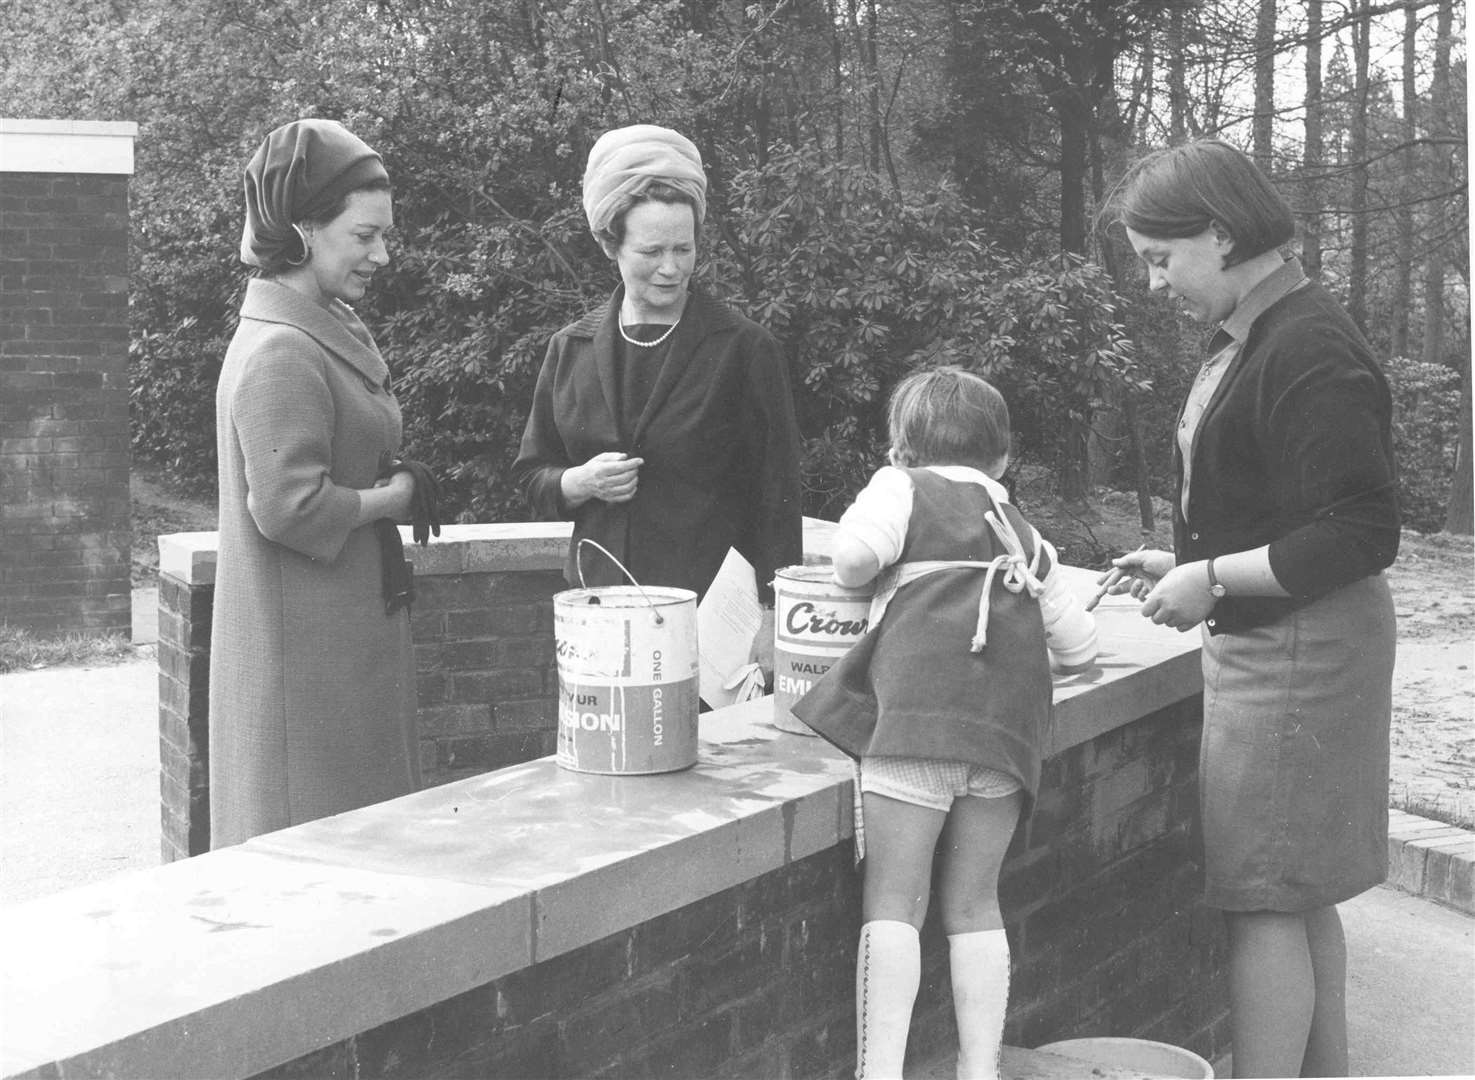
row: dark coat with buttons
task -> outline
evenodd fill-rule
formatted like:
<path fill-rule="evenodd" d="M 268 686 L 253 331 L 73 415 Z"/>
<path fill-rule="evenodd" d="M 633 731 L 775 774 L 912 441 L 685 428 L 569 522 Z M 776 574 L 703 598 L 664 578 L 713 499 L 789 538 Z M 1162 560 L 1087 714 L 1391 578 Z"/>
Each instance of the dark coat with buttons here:
<path fill-rule="evenodd" d="M 513 473 L 539 518 L 574 520 L 574 533 L 565 577 L 572 587 L 580 583 L 575 561 L 579 538 L 589 537 L 608 549 L 640 583 L 686 588 L 704 594 L 731 546 L 754 564 L 762 598 L 771 603 L 774 570 L 802 562 L 800 447 L 785 359 L 770 332 L 723 304 L 693 288 L 646 402 L 619 409 L 617 355 L 622 286 L 606 303 L 555 334 L 548 347 Z M 561 494 L 563 471 L 608 450 L 643 458 L 636 496 L 626 504 L 591 500 L 571 510 Z M 601 554 L 586 547 L 583 557 L 584 582 L 591 586 L 621 584 L 626 579 Z"/>
<path fill-rule="evenodd" d="M 421 782 L 415 733 L 416 691 L 407 612 L 385 616 L 379 544 L 372 524 L 355 527 L 361 490 L 373 486 L 385 455 L 397 453 L 401 435 L 401 410 L 388 388 L 388 370 L 366 328 L 346 305 L 322 308 L 284 285 L 260 278 L 250 282 L 220 376 L 216 397 L 220 527 L 211 642 L 209 755 L 212 848 L 237 843 L 256 835 L 416 791 Z"/>
<path fill-rule="evenodd" d="M 1393 563 L 1401 537 L 1397 479 L 1392 443 L 1390 391 L 1363 336 L 1341 306 L 1320 285 L 1310 284 L 1283 297 L 1256 320 L 1206 408 L 1195 434 L 1187 519 L 1174 501 L 1175 546 L 1179 563 L 1269 546 L 1270 567 L 1290 598 L 1228 596 L 1218 602 L 1207 625 L 1213 634 L 1267 624 L 1340 586 L 1374 574 Z M 1175 465 L 1181 490 L 1183 469 L 1175 443 Z"/>

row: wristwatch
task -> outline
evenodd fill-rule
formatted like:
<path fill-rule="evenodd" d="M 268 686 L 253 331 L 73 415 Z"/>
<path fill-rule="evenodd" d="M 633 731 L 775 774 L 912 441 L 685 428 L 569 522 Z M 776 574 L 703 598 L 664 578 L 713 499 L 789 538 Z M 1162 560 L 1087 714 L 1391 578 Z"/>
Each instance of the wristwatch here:
<path fill-rule="evenodd" d="M 1207 573 L 1209 584 L 1208 590 L 1213 597 L 1217 599 L 1222 598 L 1227 595 L 1227 589 L 1219 580 L 1216 574 L 1214 566 L 1214 558 L 1209 558 L 1207 562 Z"/>

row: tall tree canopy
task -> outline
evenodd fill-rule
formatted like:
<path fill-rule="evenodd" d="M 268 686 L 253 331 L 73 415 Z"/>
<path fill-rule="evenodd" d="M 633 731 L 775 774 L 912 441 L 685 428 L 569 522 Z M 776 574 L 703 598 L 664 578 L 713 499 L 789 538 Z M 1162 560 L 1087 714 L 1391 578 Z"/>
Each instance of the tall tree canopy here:
<path fill-rule="evenodd" d="M 267 129 L 300 115 L 339 118 L 383 153 L 396 186 L 396 259 L 366 310 L 397 376 L 413 452 L 445 470 L 457 511 L 469 519 L 518 518 L 526 512 L 504 482 L 541 354 L 551 331 L 607 293 L 616 275 L 585 230 L 578 200 L 584 153 L 601 130 L 640 120 L 678 127 L 702 146 L 712 186 L 701 278 L 777 332 L 793 365 L 807 442 L 811 510 L 833 511 L 864 477 L 882 440 L 877 406 L 901 372 L 946 358 L 997 378 L 1015 405 L 1020 456 L 1051 468 L 1067 495 L 1086 496 L 1093 478 L 1167 488 L 1167 416 L 1192 356 L 1190 336 L 1147 299 L 1118 238 L 1093 226 L 1130 154 L 1173 138 L 1218 133 L 1258 153 L 1294 195 L 1323 280 L 1348 299 L 1360 296 L 1370 337 L 1386 353 L 1394 343 L 1454 377 L 1468 360 L 1463 37 L 1451 0 L 1327 7 L 1256 0 L 1028 0 L 561 0 L 11 0 L 0 40 L 0 100 L 8 115 L 138 120 L 132 315 L 136 449 L 190 478 L 213 477 L 210 397 L 244 277 L 237 261 L 240 166 Z M 1418 37 L 1409 72 L 1402 38 Z M 1122 407 L 1141 415 L 1123 429 Z"/>

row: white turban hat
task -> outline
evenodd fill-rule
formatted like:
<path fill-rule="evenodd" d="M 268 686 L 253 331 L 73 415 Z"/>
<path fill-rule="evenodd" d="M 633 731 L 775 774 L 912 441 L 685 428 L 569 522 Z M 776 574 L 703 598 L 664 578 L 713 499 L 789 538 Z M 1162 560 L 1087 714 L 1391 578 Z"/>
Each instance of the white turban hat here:
<path fill-rule="evenodd" d="M 628 207 L 633 199 L 655 182 L 661 182 L 690 197 L 694 204 L 697 225 L 704 221 L 706 206 L 706 178 L 698 149 L 689 139 L 674 130 L 654 125 L 640 124 L 608 131 L 597 140 L 589 154 L 583 181 L 583 205 L 591 231 L 597 235 L 606 231 L 612 219 Z"/>

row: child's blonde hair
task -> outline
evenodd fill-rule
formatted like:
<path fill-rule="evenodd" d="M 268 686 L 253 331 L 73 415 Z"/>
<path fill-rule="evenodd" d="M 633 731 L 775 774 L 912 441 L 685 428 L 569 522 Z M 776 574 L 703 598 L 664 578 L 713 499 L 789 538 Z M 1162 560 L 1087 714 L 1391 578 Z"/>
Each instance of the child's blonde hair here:
<path fill-rule="evenodd" d="M 953 365 L 913 373 L 902 380 L 892 392 L 888 413 L 889 432 L 896 463 L 908 467 L 950 464 L 967 465 L 983 470 L 996 465 L 1010 450 L 1011 428 L 1007 405 L 999 391 L 983 378 Z"/>

